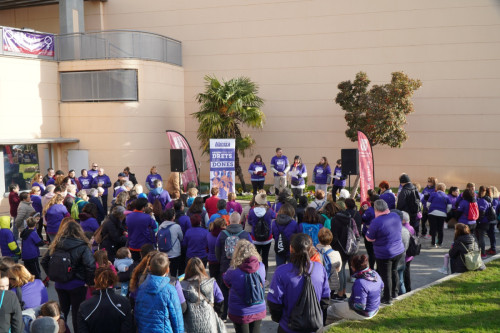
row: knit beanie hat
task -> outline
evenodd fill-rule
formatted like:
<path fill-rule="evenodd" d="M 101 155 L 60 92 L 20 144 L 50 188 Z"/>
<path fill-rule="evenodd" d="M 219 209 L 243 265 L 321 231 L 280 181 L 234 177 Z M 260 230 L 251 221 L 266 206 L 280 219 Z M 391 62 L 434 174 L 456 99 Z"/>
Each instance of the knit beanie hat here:
<path fill-rule="evenodd" d="M 31 332 L 34 333 L 57 333 L 59 330 L 59 326 L 55 319 L 51 317 L 44 317 L 36 319 L 32 324 L 31 327 Z"/>
<path fill-rule="evenodd" d="M 406 174 L 402 174 L 399 179 L 400 183 L 400 184 L 409 183 L 411 182 L 410 177 Z"/>

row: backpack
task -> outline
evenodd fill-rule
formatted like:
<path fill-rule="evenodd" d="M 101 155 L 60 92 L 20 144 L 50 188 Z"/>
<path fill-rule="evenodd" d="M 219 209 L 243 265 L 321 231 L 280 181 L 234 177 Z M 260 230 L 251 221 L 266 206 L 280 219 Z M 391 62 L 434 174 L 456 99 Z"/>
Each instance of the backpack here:
<path fill-rule="evenodd" d="M 64 283 L 72 280 L 74 276 L 70 253 L 72 251 L 68 250 L 56 249 L 49 259 L 47 276 L 54 282 Z"/>
<path fill-rule="evenodd" d="M 289 241 L 286 237 L 284 233 L 285 228 L 286 230 L 286 225 L 281 231 L 278 225 L 276 225 L 278 232 L 279 233 L 274 245 L 275 254 L 278 255 L 284 255 L 288 254 L 289 245 Z"/>
<path fill-rule="evenodd" d="M 358 251 L 359 245 L 359 232 L 358 232 L 356 224 L 353 218 L 351 218 L 347 228 L 347 238 L 345 248 L 340 243 L 340 239 L 338 242 L 344 252 L 347 256 L 355 255 Z"/>
<path fill-rule="evenodd" d="M 170 228 L 174 225 L 173 223 L 164 228 L 159 229 L 158 233 L 157 234 L 157 238 L 158 250 L 161 252 L 168 252 L 172 249 L 176 242 L 177 242 L 178 238 L 172 243 Z"/>
<path fill-rule="evenodd" d="M 244 300 L 246 305 L 250 306 L 264 303 L 265 299 L 265 295 L 264 284 L 261 277 L 257 271 L 253 273 L 245 273 L 245 296 Z"/>
<path fill-rule="evenodd" d="M 316 246 L 319 242 L 318 238 L 318 234 L 320 230 L 321 226 L 322 225 L 318 223 L 316 224 L 302 223 L 302 225 L 303 233 L 308 235 L 312 238 L 313 244 L 313 246 Z"/>
<path fill-rule="evenodd" d="M 497 218 L 495 208 L 492 206 L 494 205 L 490 205 L 489 209 L 487 209 L 486 214 L 487 220 L 488 218 L 488 222 L 493 221 L 495 221 Z"/>
<path fill-rule="evenodd" d="M 259 217 L 259 218 L 255 225 L 254 230 L 254 236 L 256 241 L 267 241 L 269 238 L 270 233 L 270 229 L 268 224 L 265 219 L 265 215 L 261 217 Z"/>
<path fill-rule="evenodd" d="M 223 230 L 224 234 L 228 237 L 225 240 L 224 248 L 226 256 L 227 259 L 231 259 L 235 249 L 236 245 L 240 239 L 240 234 L 242 234 L 244 230 L 242 230 L 239 232 L 235 234 L 230 234 L 227 230 Z"/>
<path fill-rule="evenodd" d="M 324 227 L 331 230 L 331 218 L 330 218 L 326 215 L 325 214 L 321 214 L 321 216 L 323 216 L 325 218 Z"/>
<path fill-rule="evenodd" d="M 76 201 L 76 197 L 71 207 L 71 211 L 70 214 L 72 219 L 77 220 L 79 219 L 79 210 L 78 203 Z"/>
<path fill-rule="evenodd" d="M 471 221 L 476 221 L 479 217 L 479 211 L 478 207 L 477 202 L 470 202 L 469 205 L 468 216 L 468 220 Z"/>
<path fill-rule="evenodd" d="M 410 234 L 410 236 L 408 248 L 406 251 L 406 256 L 416 256 L 420 254 L 421 249 L 421 245 L 417 236 L 413 235 Z"/>
<path fill-rule="evenodd" d="M 462 242 L 461 244 L 464 248 L 466 252 L 463 256 L 462 260 L 464 264 L 468 271 L 474 271 L 478 269 L 483 265 L 483 260 L 482 262 L 480 251 L 468 250 L 468 249 Z M 473 246 L 474 248 L 474 243 Z"/>
<path fill-rule="evenodd" d="M 411 192 L 412 194 L 407 197 L 407 206 L 408 213 L 413 215 L 418 213 L 421 209 L 421 205 L 420 196 L 417 190 L 415 189 Z"/>
<path fill-rule="evenodd" d="M 306 274 L 302 276 L 304 281 L 302 291 L 298 300 L 293 307 L 289 317 L 288 328 L 294 331 L 303 332 L 314 332 L 323 327 L 323 312 L 322 310 L 309 274 Z"/>
<path fill-rule="evenodd" d="M 331 248 L 325 251 L 324 247 L 323 249 L 317 249 L 319 253 L 321 256 L 323 265 L 327 273 L 328 279 L 329 279 L 332 273 L 332 266 L 330 258 L 328 255 L 328 254 L 333 252 L 333 248 L 332 250 Z"/>

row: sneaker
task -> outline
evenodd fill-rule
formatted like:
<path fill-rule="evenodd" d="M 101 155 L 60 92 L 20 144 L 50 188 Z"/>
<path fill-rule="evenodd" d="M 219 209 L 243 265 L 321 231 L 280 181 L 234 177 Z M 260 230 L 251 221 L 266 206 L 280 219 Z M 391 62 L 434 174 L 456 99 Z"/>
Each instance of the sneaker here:
<path fill-rule="evenodd" d="M 435 248 L 440 248 L 443 246 L 441 244 L 437 244 L 436 243 Z"/>
<path fill-rule="evenodd" d="M 383 300 L 382 299 L 381 304 L 383 304 L 387 306 L 392 306 L 393 304 L 392 300 Z"/>
<path fill-rule="evenodd" d="M 481 259 L 483 259 L 487 258 L 487 254 L 481 254 Z"/>
<path fill-rule="evenodd" d="M 494 250 L 490 248 L 491 249 L 489 249 L 485 252 L 490 255 L 496 255 L 497 251 L 496 253 L 496 250 Z"/>
<path fill-rule="evenodd" d="M 433 238 L 429 235 L 425 235 L 424 238 L 426 239 L 430 239 Z"/>
<path fill-rule="evenodd" d="M 441 268 L 437 270 L 437 271 L 445 275 L 448 275 L 448 269 L 444 267 Z"/>
<path fill-rule="evenodd" d="M 334 294 L 332 298 L 331 296 L 331 300 L 336 303 L 339 303 L 344 302 L 344 296 L 346 295 L 342 296 L 337 295 L 339 294 Z"/>

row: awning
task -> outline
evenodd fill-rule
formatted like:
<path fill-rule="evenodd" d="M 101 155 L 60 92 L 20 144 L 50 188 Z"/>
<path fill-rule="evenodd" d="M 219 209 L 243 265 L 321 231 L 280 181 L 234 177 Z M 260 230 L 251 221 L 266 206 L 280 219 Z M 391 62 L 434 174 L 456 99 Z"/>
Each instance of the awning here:
<path fill-rule="evenodd" d="M 14 145 L 27 144 L 43 144 L 66 143 L 78 143 L 80 140 L 76 138 L 64 138 L 61 137 L 57 138 L 28 138 L 0 139 L 0 145 L 9 145 L 16 144 Z"/>

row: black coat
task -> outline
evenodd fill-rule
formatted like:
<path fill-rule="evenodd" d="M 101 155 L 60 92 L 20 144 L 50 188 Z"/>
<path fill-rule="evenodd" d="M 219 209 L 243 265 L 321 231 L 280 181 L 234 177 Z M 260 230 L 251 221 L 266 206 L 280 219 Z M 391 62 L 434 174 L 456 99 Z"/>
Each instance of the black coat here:
<path fill-rule="evenodd" d="M 103 221 L 106 215 L 106 213 L 103 206 L 101 201 L 98 197 L 94 197 L 90 196 L 89 199 L 89 203 L 92 203 L 96 205 L 98 211 L 97 220 L 100 225 L 102 221 Z"/>
<path fill-rule="evenodd" d="M 331 225 L 331 230 L 333 235 L 333 239 L 331 245 L 334 250 L 338 251 L 343 259 L 345 259 L 349 256 L 346 255 L 344 250 L 346 246 L 348 235 L 348 229 L 351 222 L 351 217 L 348 213 L 344 211 L 340 211 L 332 218 Z"/>
<path fill-rule="evenodd" d="M 70 253 L 71 261 L 75 279 L 85 281 L 89 285 L 94 285 L 94 275 L 96 267 L 95 264 L 95 260 L 91 251 L 87 243 L 83 239 L 69 238 L 61 238 L 57 246 L 57 249 L 61 249 Z M 48 269 L 50 258 L 50 254 L 48 250 L 43 257 L 41 263 L 45 273 L 48 273 Z"/>
<path fill-rule="evenodd" d="M 96 333 L 134 333 L 130 301 L 126 298 L 116 294 L 112 288 L 103 290 L 97 290 L 91 298 L 85 301 L 80 305 L 77 318 L 78 331 L 81 333 L 89 332 Z"/>
<path fill-rule="evenodd" d="M 464 255 L 469 251 L 473 250 L 478 252 L 478 246 L 474 239 L 473 235 L 469 234 L 463 235 L 458 237 L 454 242 L 451 249 L 449 251 L 451 271 L 453 273 L 462 273 L 468 271 L 464 263 Z"/>
<path fill-rule="evenodd" d="M 101 233 L 103 241 L 101 241 L 100 248 L 105 248 L 108 254 L 108 258 L 112 263 L 115 257 L 116 251 L 121 247 L 126 246 L 127 238 L 124 234 L 124 229 L 121 222 L 111 215 L 110 215 L 103 221 L 102 234 Z"/>
<path fill-rule="evenodd" d="M 128 176 L 129 181 L 131 181 L 134 185 L 134 187 L 137 183 L 138 184 L 137 180 L 135 176 L 135 174 L 131 173 L 129 173 Z"/>
<path fill-rule="evenodd" d="M 410 205 L 415 204 L 411 201 L 413 201 L 415 197 L 419 198 L 418 192 L 415 186 L 410 183 L 406 183 L 403 187 L 397 197 L 396 209 L 407 212 L 409 215 L 411 221 L 415 220 L 417 212 L 411 212 Z"/>

